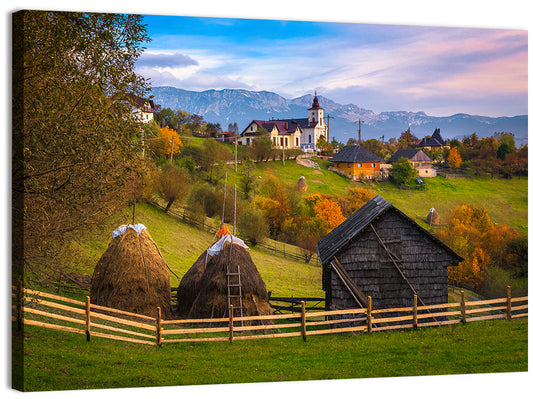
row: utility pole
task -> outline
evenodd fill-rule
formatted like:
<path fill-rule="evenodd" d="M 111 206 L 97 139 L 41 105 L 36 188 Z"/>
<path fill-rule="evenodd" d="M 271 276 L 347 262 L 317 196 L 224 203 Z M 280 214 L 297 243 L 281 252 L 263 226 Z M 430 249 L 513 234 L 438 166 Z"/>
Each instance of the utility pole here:
<path fill-rule="evenodd" d="M 237 138 L 238 137 L 234 136 L 234 146 L 235 144 L 234 153 L 234 160 L 235 166 L 234 171 L 237 172 Z M 235 133 L 236 135 L 236 132 Z"/>
<path fill-rule="evenodd" d="M 327 118 L 327 141 L 329 144 L 330 140 L 330 130 L 329 123 L 331 117 L 331 119 L 335 119 L 336 118 L 332 117 L 328 114 L 326 118 Z"/>
<path fill-rule="evenodd" d="M 361 121 L 360 119 L 358 120 L 359 126 L 358 132 L 359 138 L 358 144 L 361 145 L 362 141 L 361 136 L 361 123 L 364 123 L 364 121 Z"/>

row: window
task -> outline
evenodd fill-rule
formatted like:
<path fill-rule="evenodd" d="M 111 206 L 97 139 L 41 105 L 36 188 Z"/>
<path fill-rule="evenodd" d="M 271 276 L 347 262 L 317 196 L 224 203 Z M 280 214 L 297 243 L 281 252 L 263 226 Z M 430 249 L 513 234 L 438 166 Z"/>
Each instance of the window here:
<path fill-rule="evenodd" d="M 285 138 L 285 147 L 288 147 L 288 138 Z"/>
<path fill-rule="evenodd" d="M 295 138 L 296 144 L 296 146 L 299 146 L 299 139 L 297 138 Z"/>
<path fill-rule="evenodd" d="M 250 129 L 250 131 L 253 131 L 253 126 L 251 126 Z"/>
<path fill-rule="evenodd" d="M 348 163 L 348 168 L 351 168 L 351 163 Z"/>
<path fill-rule="evenodd" d="M 376 166 L 376 164 L 374 163 L 372 163 L 372 168 L 375 168 Z"/>
<path fill-rule="evenodd" d="M 357 166 L 360 168 L 362 167 L 362 164 L 360 163 L 359 162 Z"/>
<path fill-rule="evenodd" d="M 308 142 L 311 143 L 311 136 L 309 133 L 308 139 L 309 137 Z"/>

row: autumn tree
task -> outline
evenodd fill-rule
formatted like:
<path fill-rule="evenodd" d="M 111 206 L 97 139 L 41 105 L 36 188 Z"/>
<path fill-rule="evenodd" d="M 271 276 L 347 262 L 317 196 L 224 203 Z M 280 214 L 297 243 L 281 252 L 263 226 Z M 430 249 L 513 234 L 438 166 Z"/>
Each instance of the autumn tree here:
<path fill-rule="evenodd" d="M 327 198 L 323 198 L 318 201 L 314 208 L 316 216 L 321 219 L 325 221 L 329 232 L 335 228 L 339 225 L 346 219 L 342 213 L 340 205 L 336 202 Z"/>
<path fill-rule="evenodd" d="M 164 151 L 164 155 L 169 159 L 174 156 L 180 153 L 180 151 L 183 146 L 183 144 L 176 130 L 175 130 L 167 126 L 162 128 L 161 128 L 159 133 L 159 137 L 163 144 Z"/>
<path fill-rule="evenodd" d="M 135 73 L 134 65 L 143 50 L 141 45 L 149 40 L 141 16 L 117 14 L 33 11 L 22 11 L 13 15 L 13 107 L 15 111 L 13 121 L 12 181 L 13 197 L 13 253 L 14 275 L 19 275 L 24 264 L 27 279 L 54 278 L 63 266 L 56 261 L 67 240 L 82 227 L 99 222 L 122 207 L 128 199 L 126 184 L 137 176 L 141 151 L 140 141 L 141 123 L 134 114 L 137 98 L 146 96 L 149 86 L 143 78 Z"/>
<path fill-rule="evenodd" d="M 460 155 L 456 147 L 452 147 L 454 148 L 451 148 L 448 156 L 448 161 L 451 168 L 459 168 L 462 162 L 461 156 Z"/>

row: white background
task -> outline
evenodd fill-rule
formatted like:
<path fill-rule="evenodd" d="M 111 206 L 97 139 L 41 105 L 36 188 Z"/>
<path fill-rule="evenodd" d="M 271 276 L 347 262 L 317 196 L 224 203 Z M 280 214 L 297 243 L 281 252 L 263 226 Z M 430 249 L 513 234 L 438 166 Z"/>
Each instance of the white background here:
<path fill-rule="evenodd" d="M 114 1 L 94 0 L 86 3 L 62 0 L 28 1 L 3 2 L 2 34 L 3 40 L 2 84 L 3 90 L 2 116 L 4 131 L 0 134 L 2 153 L 1 161 L 4 183 L 2 187 L 0 242 L 2 246 L 2 259 L 4 283 L 1 287 L 4 313 L 2 319 L 2 369 L 0 373 L 0 389 L 10 397 L 20 395 L 11 389 L 10 286 L 10 228 L 11 122 L 11 13 L 21 9 L 57 10 L 200 16 L 324 21 L 491 28 L 530 29 L 533 18 L 531 3 L 527 0 L 448 0 L 444 1 L 418 0 L 376 0 L 360 2 L 351 0 L 258 0 L 184 0 L 131 2 L 122 0 Z M 91 398 L 95 395 L 109 397 L 126 395 L 138 398 L 149 396 L 181 398 L 197 397 L 234 398 L 240 394 L 254 399 L 265 398 L 326 398 L 330 397 L 377 398 L 387 397 L 394 398 L 497 398 L 530 395 L 532 386 L 530 373 L 494 374 L 366 379 L 280 383 L 129 389 L 89 391 L 67 391 L 47 393 L 33 393 L 28 395 L 41 398 L 70 397 Z"/>

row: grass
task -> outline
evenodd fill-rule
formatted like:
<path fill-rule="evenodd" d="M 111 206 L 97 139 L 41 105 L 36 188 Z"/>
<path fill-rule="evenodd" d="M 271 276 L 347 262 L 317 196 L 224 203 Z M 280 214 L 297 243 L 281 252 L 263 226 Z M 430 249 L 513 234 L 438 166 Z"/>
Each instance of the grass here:
<path fill-rule="evenodd" d="M 24 333 L 14 332 L 15 336 L 23 339 L 23 347 L 14 345 L 14 355 L 25 355 L 23 368 L 14 368 L 14 378 L 24 375 L 24 389 L 28 391 L 212 384 L 362 378 L 480 373 L 495 373 L 527 371 L 527 341 L 528 327 L 527 318 L 508 321 L 476 322 L 462 325 L 397 332 L 351 335 L 312 336 L 305 342 L 298 338 L 283 338 L 247 341 L 182 344 L 165 344 L 161 347 L 145 346 L 94 338 L 88 343 L 82 335 L 52 331 L 26 325 Z"/>

